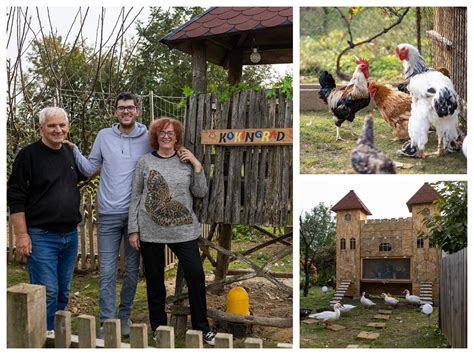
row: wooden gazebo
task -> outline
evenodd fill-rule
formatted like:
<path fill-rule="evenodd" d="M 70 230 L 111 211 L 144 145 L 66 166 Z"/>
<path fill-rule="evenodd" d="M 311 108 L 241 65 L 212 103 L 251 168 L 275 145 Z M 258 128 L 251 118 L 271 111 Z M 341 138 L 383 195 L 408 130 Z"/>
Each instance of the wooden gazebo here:
<path fill-rule="evenodd" d="M 270 273 L 269 266 L 292 252 L 292 231 L 280 237 L 260 227 L 261 232 L 270 237 L 270 240 L 242 253 L 231 252 L 232 224 L 264 225 L 287 226 L 291 218 L 292 171 L 292 147 L 290 142 L 285 145 L 244 145 L 240 146 L 218 145 L 204 145 L 201 140 L 204 130 L 215 132 L 220 129 L 235 130 L 283 130 L 291 137 L 293 103 L 280 92 L 268 99 L 265 90 L 254 92 L 247 90 L 234 93 L 229 102 L 219 102 L 215 94 L 204 94 L 207 90 L 207 62 L 228 68 L 228 80 L 231 85 L 241 82 L 242 65 L 279 64 L 292 62 L 292 44 L 293 32 L 292 7 L 212 7 L 169 33 L 159 41 L 172 49 L 176 49 L 192 55 L 192 88 L 196 95 L 188 98 L 186 109 L 184 145 L 193 151 L 203 164 L 209 186 L 209 194 L 197 205 L 196 212 L 201 221 L 211 226 L 208 237 L 203 236 L 203 257 L 207 257 L 215 268 L 215 280 L 207 289 L 219 289 L 225 285 L 257 276 L 264 277 L 291 296 L 291 288 L 278 281 L 278 273 Z M 269 262 L 262 266 L 254 264 L 246 255 L 276 243 L 284 245 L 285 250 L 271 257 Z M 239 259 L 251 268 L 227 279 L 229 260 Z M 291 319 L 271 319 L 259 319 L 256 324 L 285 327 L 291 327 Z M 182 298 L 180 287 L 182 280 L 177 279 L 176 295 L 170 301 Z M 218 225 L 219 245 L 211 242 Z M 217 259 L 213 260 L 209 247 L 218 251 Z M 255 322 L 257 318 L 247 319 L 241 317 L 240 321 Z"/>

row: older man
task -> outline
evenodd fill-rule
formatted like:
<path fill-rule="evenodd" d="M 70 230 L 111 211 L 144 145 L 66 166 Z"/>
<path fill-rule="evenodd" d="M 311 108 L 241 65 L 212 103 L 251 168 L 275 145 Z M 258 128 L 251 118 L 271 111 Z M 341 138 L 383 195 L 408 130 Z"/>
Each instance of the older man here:
<path fill-rule="evenodd" d="M 22 149 L 18 154 L 14 162 L 11 176 L 8 181 L 7 198 L 10 211 L 10 219 L 14 227 L 16 252 L 27 257 L 29 279 L 32 284 L 46 285 L 47 309 L 47 331 L 54 331 L 54 316 L 56 311 L 65 309 L 69 298 L 69 291 L 77 255 L 77 224 L 81 221 L 80 206 L 80 195 L 77 183 L 85 177 L 77 170 L 72 150 L 63 143 L 69 130 L 69 124 L 66 112 L 59 107 L 46 107 L 39 114 L 41 139 Z"/>

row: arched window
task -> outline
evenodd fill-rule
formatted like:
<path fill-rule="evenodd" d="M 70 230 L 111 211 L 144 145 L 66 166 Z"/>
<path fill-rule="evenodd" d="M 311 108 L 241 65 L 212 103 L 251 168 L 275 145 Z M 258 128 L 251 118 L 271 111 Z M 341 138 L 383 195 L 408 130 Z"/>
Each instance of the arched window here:
<path fill-rule="evenodd" d="M 352 217 L 350 213 L 346 213 L 344 217 L 345 220 L 347 221 L 351 221 Z"/>
<path fill-rule="evenodd" d="M 346 248 L 346 239 L 344 238 L 343 237 L 340 241 L 340 248 L 341 250 L 345 250 Z"/>
<path fill-rule="evenodd" d="M 350 241 L 350 249 L 352 250 L 356 249 L 356 242 L 355 238 L 351 238 Z"/>
<path fill-rule="evenodd" d="M 379 251 L 386 252 L 392 251 L 392 247 L 390 243 L 381 243 L 379 246 Z"/>
<path fill-rule="evenodd" d="M 424 241 L 423 237 L 419 236 L 418 238 L 417 236 L 417 248 L 423 248 L 424 245 Z"/>

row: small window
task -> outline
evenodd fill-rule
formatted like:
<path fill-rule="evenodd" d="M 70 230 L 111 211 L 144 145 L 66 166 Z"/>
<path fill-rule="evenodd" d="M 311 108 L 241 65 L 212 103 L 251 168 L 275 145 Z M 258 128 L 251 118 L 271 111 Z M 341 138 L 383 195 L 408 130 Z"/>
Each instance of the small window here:
<path fill-rule="evenodd" d="M 352 250 L 356 249 L 356 242 L 355 238 L 351 238 L 350 241 L 350 249 Z"/>
<path fill-rule="evenodd" d="M 421 212 L 422 215 L 426 216 L 430 216 L 431 214 L 431 210 L 428 208 L 424 208 Z"/>
<path fill-rule="evenodd" d="M 340 248 L 341 250 L 345 250 L 346 248 L 346 239 L 342 238 L 340 241 Z"/>
<path fill-rule="evenodd" d="M 419 237 L 421 236 L 417 237 L 417 248 L 423 248 L 424 244 L 424 240 L 423 237 Z"/>
<path fill-rule="evenodd" d="M 344 217 L 345 220 L 347 221 L 351 221 L 352 217 L 350 213 L 346 213 Z"/>
<path fill-rule="evenodd" d="M 379 246 L 379 251 L 383 252 L 387 252 L 392 251 L 392 247 L 390 243 L 381 243 Z"/>
<path fill-rule="evenodd" d="M 436 245 L 433 238 L 429 238 L 428 241 L 429 239 L 429 248 L 436 248 Z"/>

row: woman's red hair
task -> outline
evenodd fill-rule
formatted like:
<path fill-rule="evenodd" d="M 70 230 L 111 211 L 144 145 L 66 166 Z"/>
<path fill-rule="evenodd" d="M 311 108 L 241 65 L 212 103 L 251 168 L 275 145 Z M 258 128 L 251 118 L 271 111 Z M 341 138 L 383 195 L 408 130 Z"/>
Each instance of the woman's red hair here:
<path fill-rule="evenodd" d="M 172 124 L 175 132 L 176 141 L 175 146 L 175 150 L 178 150 L 182 145 L 183 131 L 183 127 L 180 121 L 169 117 L 162 117 L 150 123 L 149 132 L 149 143 L 153 149 L 158 150 L 159 148 L 158 138 L 160 133 L 167 125 Z"/>

